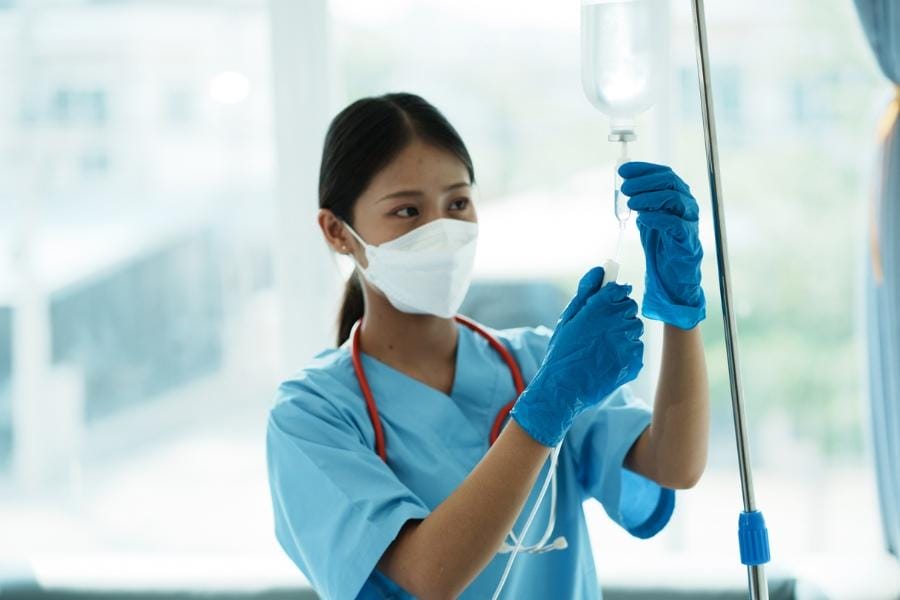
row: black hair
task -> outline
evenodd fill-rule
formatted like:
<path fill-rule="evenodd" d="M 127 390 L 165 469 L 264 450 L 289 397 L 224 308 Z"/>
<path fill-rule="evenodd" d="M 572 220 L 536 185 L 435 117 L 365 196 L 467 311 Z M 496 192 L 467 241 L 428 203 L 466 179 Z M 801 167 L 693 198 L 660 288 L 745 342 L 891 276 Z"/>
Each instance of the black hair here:
<path fill-rule="evenodd" d="M 468 172 L 471 184 L 475 183 L 472 160 L 459 134 L 436 108 L 418 95 L 407 93 L 389 93 L 380 96 L 366 97 L 353 102 L 334 117 L 326 133 L 319 178 L 319 207 L 328 209 L 352 226 L 352 210 L 357 200 L 375 175 L 416 139 L 452 153 L 463 163 Z M 337 346 L 341 345 L 348 337 L 353 324 L 364 315 L 364 301 L 358 271 L 354 270 L 347 282 L 338 316 Z"/>

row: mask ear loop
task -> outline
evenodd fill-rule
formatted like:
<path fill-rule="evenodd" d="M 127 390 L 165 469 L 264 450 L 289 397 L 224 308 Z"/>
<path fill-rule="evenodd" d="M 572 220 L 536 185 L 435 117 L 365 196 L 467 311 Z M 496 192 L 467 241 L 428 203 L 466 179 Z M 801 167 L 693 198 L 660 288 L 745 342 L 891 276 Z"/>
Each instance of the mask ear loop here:
<path fill-rule="evenodd" d="M 370 245 L 366 243 L 356 231 L 345 221 L 341 220 L 343 224 L 355 239 L 362 245 L 367 261 L 371 260 L 369 251 Z M 357 270 L 362 273 L 368 275 L 367 269 L 363 268 L 352 251 L 348 252 L 350 258 L 353 262 Z"/>
<path fill-rule="evenodd" d="M 344 225 L 351 234 L 363 246 L 364 250 L 368 250 L 369 244 L 367 244 L 351 226 L 345 221 L 341 220 Z"/>

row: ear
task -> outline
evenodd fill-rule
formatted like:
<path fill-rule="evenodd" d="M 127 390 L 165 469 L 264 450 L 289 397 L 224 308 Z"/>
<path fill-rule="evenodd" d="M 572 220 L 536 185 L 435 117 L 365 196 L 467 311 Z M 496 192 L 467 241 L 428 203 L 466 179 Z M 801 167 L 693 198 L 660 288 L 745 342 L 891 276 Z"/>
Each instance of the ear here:
<path fill-rule="evenodd" d="M 330 209 L 319 209 L 317 220 L 326 242 L 332 250 L 340 254 L 349 254 L 356 248 L 356 240 L 349 235 L 341 220 Z"/>

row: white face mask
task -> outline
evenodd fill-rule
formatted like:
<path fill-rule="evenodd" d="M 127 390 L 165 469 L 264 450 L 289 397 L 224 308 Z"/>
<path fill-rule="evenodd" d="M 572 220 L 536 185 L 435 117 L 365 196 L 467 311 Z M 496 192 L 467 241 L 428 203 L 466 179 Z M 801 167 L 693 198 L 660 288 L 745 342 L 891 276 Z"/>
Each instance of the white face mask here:
<path fill-rule="evenodd" d="M 364 247 L 368 267 L 357 266 L 369 282 L 381 291 L 395 308 L 405 313 L 432 314 L 447 318 L 455 316 L 469 288 L 476 250 L 478 229 L 477 223 L 441 217 L 394 239 L 376 246 L 367 244 L 346 222 L 347 229 Z"/>

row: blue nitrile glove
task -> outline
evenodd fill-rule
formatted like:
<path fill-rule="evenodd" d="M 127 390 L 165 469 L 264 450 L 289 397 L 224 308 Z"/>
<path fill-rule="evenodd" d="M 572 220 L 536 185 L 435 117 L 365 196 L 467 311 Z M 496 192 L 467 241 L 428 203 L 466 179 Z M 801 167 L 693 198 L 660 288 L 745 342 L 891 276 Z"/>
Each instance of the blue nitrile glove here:
<path fill-rule="evenodd" d="M 700 266 L 703 253 L 698 234 L 699 208 L 686 183 L 667 166 L 641 162 L 626 162 L 617 170 L 623 179 L 621 192 L 629 197 L 627 207 L 640 212 L 636 220 L 645 254 L 646 264 L 645 287 L 641 315 L 670 324 L 683 329 L 691 329 L 706 317 L 706 300 L 701 284 Z"/>
<path fill-rule="evenodd" d="M 582 277 L 576 293 L 559 318 L 543 361 L 532 380 L 516 401 L 510 415 L 529 435 L 544 445 L 554 447 L 559 443 L 577 415 L 602 400 L 621 385 L 635 378 L 643 365 L 643 342 L 639 339 L 643 332 L 643 324 L 637 317 L 637 303 L 629 297 L 631 285 L 612 282 L 601 288 L 604 272 L 603 267 L 594 267 Z"/>

